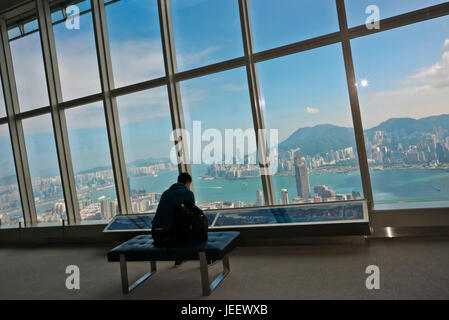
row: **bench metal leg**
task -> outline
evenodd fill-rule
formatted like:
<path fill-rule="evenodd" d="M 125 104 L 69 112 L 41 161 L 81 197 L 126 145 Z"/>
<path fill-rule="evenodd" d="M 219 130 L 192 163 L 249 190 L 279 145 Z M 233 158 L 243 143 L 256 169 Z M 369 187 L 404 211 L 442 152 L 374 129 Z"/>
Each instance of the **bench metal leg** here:
<path fill-rule="evenodd" d="M 120 268 L 121 274 L 122 290 L 123 294 L 127 294 L 130 292 L 152 275 L 156 272 L 157 268 L 156 265 L 156 261 L 151 261 L 151 268 L 149 272 L 148 272 L 132 284 L 129 287 L 128 279 L 127 264 L 126 259 L 124 254 L 120 254 L 119 256 L 120 260 Z"/>
<path fill-rule="evenodd" d="M 218 275 L 211 283 L 209 277 L 209 267 L 207 263 L 206 252 L 200 252 L 199 255 L 200 263 L 201 279 L 203 296 L 209 296 L 215 289 L 224 279 L 228 275 L 230 271 L 229 256 L 227 255 L 222 259 L 223 267 L 223 272 Z"/>

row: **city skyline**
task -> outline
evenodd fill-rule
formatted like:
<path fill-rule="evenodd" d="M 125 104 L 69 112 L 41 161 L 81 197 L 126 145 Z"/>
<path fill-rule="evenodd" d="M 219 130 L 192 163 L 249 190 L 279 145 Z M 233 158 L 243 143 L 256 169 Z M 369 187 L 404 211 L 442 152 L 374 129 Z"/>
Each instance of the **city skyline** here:
<path fill-rule="evenodd" d="M 394 168 L 449 168 L 449 130 L 441 127 L 435 127 L 426 132 L 421 129 L 412 135 L 407 134 L 402 131 L 383 131 L 379 129 L 366 134 L 368 161 L 373 169 Z M 311 157 L 311 155 L 301 156 L 299 148 L 288 150 L 288 157 L 278 159 L 281 162 L 279 176 L 285 175 L 294 177 L 298 196 L 289 201 L 289 189 L 280 185 L 274 186 L 281 189 L 281 196 L 279 200 L 281 204 L 344 200 L 361 198 L 361 191 L 356 185 L 349 194 L 344 192 L 339 194 L 326 184 L 317 184 L 313 186 L 314 196 L 310 193 L 309 172 L 342 172 L 347 173 L 358 170 L 358 166 L 353 164 L 348 165 L 347 161 L 356 158 L 351 146 L 340 150 L 336 150 Z M 81 212 L 84 219 L 107 219 L 113 212 L 117 212 L 117 205 L 115 194 L 107 191 L 106 195 L 98 192 L 100 190 L 114 189 L 114 181 L 111 169 L 102 169 L 102 171 L 93 171 L 75 174 Z M 37 177 L 33 179 L 34 191 L 38 207 L 43 209 L 38 210 L 40 218 L 45 221 L 52 221 L 61 219 L 63 203 L 61 182 L 58 176 L 46 178 Z M 193 176 L 207 180 L 221 177 L 227 180 L 243 180 L 257 177 L 258 166 L 248 165 L 236 165 L 214 165 L 209 167 L 205 176 Z M 129 166 L 128 171 L 130 181 L 147 176 L 157 177 L 161 172 L 168 171 L 177 172 L 176 168 L 167 158 L 166 162 L 160 159 L 152 164 Z M 133 183 L 130 182 L 133 207 L 133 212 L 143 212 L 154 211 L 157 206 L 157 195 L 161 193 L 149 190 L 144 186 L 140 190 L 132 187 Z M 263 203 L 261 189 L 255 189 L 256 193 L 249 199 L 242 199 L 238 201 L 214 201 L 207 203 L 199 203 L 203 209 L 214 209 L 260 205 Z M 19 201 L 17 190 L 12 187 L 1 202 Z M 440 186 L 429 186 L 440 192 Z M 448 115 L 443 115 L 440 119 L 446 119 Z M 428 120 L 434 118 L 425 118 L 420 121 Z M 409 130 L 405 126 L 402 130 Z M 243 172 L 236 174 L 238 170 Z M 194 186 L 198 183 L 196 179 Z"/>
<path fill-rule="evenodd" d="M 53 134 L 41 134 L 37 135 L 29 135 L 34 137 L 35 141 L 32 143 L 27 144 L 29 145 L 33 145 L 37 144 L 39 146 L 43 146 L 48 145 L 44 142 L 49 138 L 51 142 L 53 138 Z M 110 167 L 112 166 L 108 165 L 104 166 L 100 160 L 100 164 L 94 165 L 91 164 L 83 166 L 82 165 L 83 169 L 75 172 L 75 174 L 79 174 L 85 171 L 97 168 Z M 140 157 L 132 159 L 127 163 L 128 166 L 135 162 L 137 162 L 140 160 L 153 160 L 151 159 L 160 160 L 169 160 L 169 155 L 166 157 L 155 157 L 157 158 L 150 157 L 144 158 Z M 99 145 L 94 143 L 88 139 L 81 139 L 89 144 L 83 147 L 86 148 L 94 152 Z M 0 169 L 2 165 L 4 169 L 13 166 L 12 157 L 8 162 L 5 157 L 0 164 Z M 5 140 L 0 139 L 1 146 L 6 149 L 10 148 L 9 136 L 8 139 Z M 0 130 L 0 136 L 1 138 L 3 133 L 3 139 L 5 139 L 5 135 L 10 133 L 6 130 Z M 79 133 L 87 129 L 74 130 L 73 135 L 79 135 Z M 90 129 L 85 132 L 89 136 L 96 136 Z M 386 122 L 390 120 L 399 119 L 408 119 L 406 118 L 392 118 L 382 122 L 381 124 Z M 56 171 L 53 173 L 42 177 L 42 178 L 54 176 Z M 106 150 L 100 149 L 102 150 L 96 152 L 98 155 L 102 154 Z M 367 139 L 367 132 L 374 128 L 370 128 L 372 129 L 365 130 L 365 139 Z M 0 178 L 12 176 L 10 175 L 6 175 L 4 176 L 0 176 Z M 6 129 L 8 126 L 4 125 L 0 127 Z M 416 120 L 420 120 L 424 119 L 432 117 L 431 116 L 423 118 Z M 6 170 L 0 170 L 0 174 L 6 171 Z M 42 138 L 41 142 L 36 142 L 40 139 L 38 138 Z M 51 143 L 50 145 L 48 150 L 52 149 Z M 107 153 L 104 157 L 108 158 L 109 156 Z M 40 166 L 43 165 L 39 163 L 35 166 Z M 296 131 L 300 130 L 305 128 L 298 128 Z M 109 147 L 106 145 L 108 153 Z M 281 145 L 285 140 L 280 142 Z M 439 115 L 442 116 L 444 115 Z"/>

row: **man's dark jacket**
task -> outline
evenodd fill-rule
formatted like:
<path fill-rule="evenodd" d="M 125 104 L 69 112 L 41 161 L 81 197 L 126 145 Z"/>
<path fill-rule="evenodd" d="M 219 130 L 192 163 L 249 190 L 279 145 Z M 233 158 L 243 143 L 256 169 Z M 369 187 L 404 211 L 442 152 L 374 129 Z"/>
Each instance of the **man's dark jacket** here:
<path fill-rule="evenodd" d="M 173 224 L 175 211 L 176 206 L 182 201 L 185 200 L 195 206 L 195 201 L 193 192 L 188 189 L 184 184 L 180 183 L 175 183 L 171 187 L 162 194 L 155 216 L 152 222 L 152 228 L 169 228 Z"/>

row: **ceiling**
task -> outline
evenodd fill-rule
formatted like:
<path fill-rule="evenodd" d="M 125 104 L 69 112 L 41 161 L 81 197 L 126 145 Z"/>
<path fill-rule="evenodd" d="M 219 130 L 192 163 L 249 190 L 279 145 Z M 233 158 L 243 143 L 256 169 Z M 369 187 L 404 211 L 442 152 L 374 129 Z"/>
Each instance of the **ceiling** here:
<path fill-rule="evenodd" d="M 27 2 L 30 0 L 1 0 L 0 3 L 0 12 L 6 11 L 6 10 L 18 5 L 25 2 Z"/>

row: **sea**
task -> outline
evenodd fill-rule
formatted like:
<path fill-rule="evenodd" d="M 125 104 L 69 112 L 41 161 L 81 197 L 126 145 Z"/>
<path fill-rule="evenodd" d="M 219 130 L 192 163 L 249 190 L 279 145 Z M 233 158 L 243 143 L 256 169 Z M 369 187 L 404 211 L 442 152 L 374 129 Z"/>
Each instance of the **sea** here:
<path fill-rule="evenodd" d="M 373 189 L 373 193 L 376 204 L 390 204 L 415 203 L 411 207 L 432 205 L 427 202 L 441 202 L 449 207 L 449 171 L 437 169 L 400 169 L 390 170 L 386 169 L 381 171 L 371 171 L 370 175 Z M 208 180 L 194 178 L 193 185 L 196 199 L 199 203 L 218 201 L 226 201 L 252 203 L 256 203 L 256 190 L 262 190 L 261 178 L 252 178 L 233 180 L 216 179 Z M 339 194 L 351 193 L 356 190 L 363 196 L 360 173 L 356 172 L 340 173 L 333 172 L 320 174 L 310 173 L 309 179 L 312 192 L 315 185 L 325 185 Z M 132 189 L 141 190 L 148 192 L 162 192 L 175 182 L 178 171 L 160 171 L 157 176 L 143 176 L 130 179 L 130 185 Z M 290 201 L 296 196 L 296 182 L 294 176 L 273 176 L 273 183 L 277 202 L 281 196 L 281 189 L 287 189 Z M 104 196 L 114 198 L 115 194 L 114 187 L 97 193 L 94 197 Z"/>

